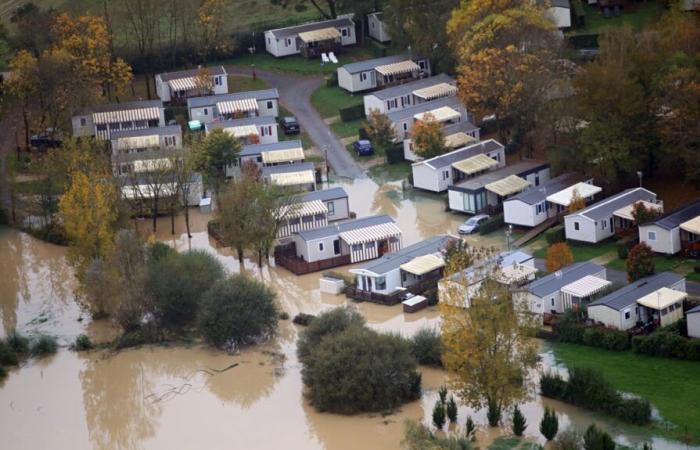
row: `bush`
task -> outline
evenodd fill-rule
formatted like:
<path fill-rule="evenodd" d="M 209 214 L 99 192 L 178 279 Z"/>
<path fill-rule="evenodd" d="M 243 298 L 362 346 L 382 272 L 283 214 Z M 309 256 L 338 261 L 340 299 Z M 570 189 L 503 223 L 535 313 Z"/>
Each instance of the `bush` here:
<path fill-rule="evenodd" d="M 431 288 L 424 291 L 422 295 L 426 297 L 428 305 L 430 306 L 434 306 L 438 304 L 439 302 L 438 290 L 436 286 L 435 288 Z"/>
<path fill-rule="evenodd" d="M 31 346 L 31 354 L 38 357 L 46 356 L 52 354 L 56 353 L 58 346 L 55 338 L 51 336 L 43 335 Z"/>
<path fill-rule="evenodd" d="M 303 313 L 299 313 L 293 318 L 292 323 L 304 326 L 308 326 L 315 317 L 314 315 Z"/>
<path fill-rule="evenodd" d="M 325 77 L 326 88 L 327 87 L 333 87 L 338 86 L 338 81 L 337 72 L 335 71 Z"/>
<path fill-rule="evenodd" d="M 339 110 L 341 121 L 346 122 L 350 122 L 354 120 L 365 118 L 364 104 L 358 104 L 350 107 L 342 108 Z"/>
<path fill-rule="evenodd" d="M 10 366 L 17 365 L 19 361 L 18 355 L 10 345 L 5 341 L 0 341 L 0 366 Z"/>
<path fill-rule="evenodd" d="M 411 352 L 418 364 L 431 366 L 442 367 L 441 355 L 442 353 L 442 347 L 441 336 L 438 330 L 434 328 L 423 328 L 416 333 L 411 339 Z"/>
<path fill-rule="evenodd" d="M 446 421 L 444 404 L 438 400 L 435 404 L 432 413 L 432 420 L 433 424 L 438 430 L 442 429 Z"/>
<path fill-rule="evenodd" d="M 556 435 L 558 431 L 558 419 L 556 415 L 555 411 L 545 406 L 545 412 L 540 424 L 540 431 L 547 441 L 551 441 Z"/>
<path fill-rule="evenodd" d="M 388 164 L 396 164 L 404 161 L 404 153 L 402 145 L 393 145 L 385 149 L 386 159 Z"/>
<path fill-rule="evenodd" d="M 542 396 L 557 399 L 562 399 L 566 397 L 567 383 L 562 377 L 555 373 L 545 373 L 541 375 L 540 382 L 540 391 Z"/>
<path fill-rule="evenodd" d="M 233 348 L 246 344 L 256 342 L 268 337 L 276 330 L 278 313 L 275 304 L 275 294 L 261 282 L 243 275 L 234 275 L 226 279 L 219 280 L 202 296 L 200 309 L 197 320 L 198 329 L 206 341 L 217 348 Z"/>
<path fill-rule="evenodd" d="M 574 343 L 579 344 L 583 343 L 583 337 L 585 329 L 584 325 L 574 311 L 568 311 L 559 317 L 553 325 L 553 330 L 557 339 L 562 342 Z"/>
<path fill-rule="evenodd" d="M 177 254 L 176 250 L 164 243 L 157 241 L 149 246 L 149 260 L 152 262 L 156 262 L 174 254 Z"/>
<path fill-rule="evenodd" d="M 581 442 L 581 436 L 573 429 L 568 429 L 558 434 L 553 443 L 554 450 L 581 450 L 582 447 Z"/>
<path fill-rule="evenodd" d="M 626 259 L 627 258 L 632 247 L 636 244 L 637 238 L 633 237 L 629 237 L 621 239 L 616 242 L 618 258 L 622 259 Z"/>
<path fill-rule="evenodd" d="M 289 314 L 285 311 L 284 311 L 280 313 L 279 318 L 281 320 L 285 321 L 290 319 L 290 318 Z"/>
<path fill-rule="evenodd" d="M 646 243 L 642 242 L 632 247 L 625 262 L 625 266 L 628 274 L 628 281 L 632 282 L 648 276 L 655 273 L 654 252 Z"/>
<path fill-rule="evenodd" d="M 588 428 L 583 436 L 584 444 L 583 446 L 585 450 L 615 450 L 616 445 L 608 433 L 598 429 L 593 423 Z"/>
<path fill-rule="evenodd" d="M 451 423 L 457 424 L 458 420 L 458 407 L 456 402 L 452 394 L 446 404 L 446 412 L 447 416 Z"/>
<path fill-rule="evenodd" d="M 544 233 L 547 243 L 551 245 L 561 242 L 565 242 L 566 240 L 565 233 L 565 229 L 563 225 L 559 225 L 549 229 Z"/>
<path fill-rule="evenodd" d="M 517 405 L 513 409 L 512 426 L 512 430 L 514 435 L 518 436 L 522 436 L 527 427 L 527 423 L 525 418 Z"/>
<path fill-rule="evenodd" d="M 174 253 L 161 258 L 150 265 L 147 286 L 147 290 L 153 299 L 154 313 L 159 322 L 165 326 L 183 326 L 192 322 L 196 317 L 202 297 L 206 291 L 226 275 L 223 266 L 211 253 L 200 250 L 195 250 L 182 253 Z"/>
<path fill-rule="evenodd" d="M 339 307 L 323 313 L 308 324 L 308 328 L 300 335 L 297 345 L 297 354 L 301 362 L 304 363 L 314 350 L 326 336 L 337 334 L 351 327 L 356 326 L 363 327 L 365 324 L 364 318 L 355 309 L 348 307 Z"/>
<path fill-rule="evenodd" d="M 93 345 L 89 337 L 84 334 L 82 334 L 77 337 L 73 346 L 73 349 L 77 351 L 84 351 L 92 349 Z"/>
<path fill-rule="evenodd" d="M 583 344 L 615 351 L 624 351 L 629 349 L 629 338 L 626 332 L 619 330 L 612 330 L 596 327 L 586 327 L 583 333 Z"/>
<path fill-rule="evenodd" d="M 653 356 L 700 361 L 700 341 L 690 340 L 681 336 L 678 331 L 670 327 L 665 327 L 645 336 L 634 336 L 632 340 L 632 350 L 636 353 Z"/>
<path fill-rule="evenodd" d="M 0 366 L 0 380 L 4 379 L 7 375 L 7 373 L 6 369 L 2 366 Z"/>
<path fill-rule="evenodd" d="M 13 331 L 8 335 L 6 339 L 6 343 L 10 346 L 17 355 L 22 356 L 27 356 L 30 352 L 30 346 L 29 339 L 18 333 Z"/>
<path fill-rule="evenodd" d="M 452 435 L 444 437 L 436 436 L 425 425 L 411 421 L 407 421 L 405 427 L 404 438 L 401 443 L 403 448 L 407 450 L 423 450 L 427 449 L 438 450 L 471 450 L 473 447 L 468 436 L 458 436 Z"/>
<path fill-rule="evenodd" d="M 502 212 L 498 214 L 493 216 L 479 226 L 479 234 L 484 235 L 490 233 L 499 229 L 504 226 L 504 216 Z"/>
<path fill-rule="evenodd" d="M 406 340 L 397 335 L 380 334 L 363 326 L 353 325 L 338 333 L 323 334 L 319 344 L 306 349 L 307 353 L 300 359 L 303 365 L 302 377 L 310 403 L 320 411 L 347 414 L 392 410 L 405 402 L 417 399 L 420 395 L 421 376 L 416 370 L 416 364 L 410 353 L 410 347 Z M 318 323 L 323 323 L 322 316 L 315 320 L 305 332 L 307 344 L 315 340 L 316 334 L 306 332 L 313 331 L 323 331 L 319 328 L 312 330 Z"/>

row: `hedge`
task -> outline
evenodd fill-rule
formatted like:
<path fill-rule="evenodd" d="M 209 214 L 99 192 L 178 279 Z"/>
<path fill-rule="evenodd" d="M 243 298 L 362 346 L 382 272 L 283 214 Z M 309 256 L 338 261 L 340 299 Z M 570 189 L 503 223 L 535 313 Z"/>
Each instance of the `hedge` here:
<path fill-rule="evenodd" d="M 630 349 L 630 343 L 629 336 L 626 331 L 608 329 L 596 326 L 592 327 L 587 326 L 571 314 L 568 314 L 561 317 L 553 326 L 554 334 L 559 341 L 602 348 L 614 351 L 624 351 Z"/>
<path fill-rule="evenodd" d="M 493 216 L 479 226 L 479 234 L 484 235 L 495 231 L 504 226 L 504 214 L 500 212 L 500 214 Z"/>
<path fill-rule="evenodd" d="M 344 122 L 349 122 L 354 120 L 361 119 L 365 117 L 364 106 L 363 104 L 359 104 L 354 106 L 343 108 L 339 110 L 341 120 Z"/>
<path fill-rule="evenodd" d="M 630 237 L 621 239 L 616 242 L 618 258 L 622 259 L 626 259 L 631 249 L 637 243 L 638 239 L 634 237 Z"/>
<path fill-rule="evenodd" d="M 399 145 L 395 146 L 391 146 L 385 150 L 386 158 L 388 164 L 396 164 L 404 161 L 403 145 Z"/>
<path fill-rule="evenodd" d="M 700 340 L 692 340 L 685 338 L 676 332 L 665 328 L 656 331 L 646 336 L 635 336 L 632 340 L 632 350 L 636 353 L 654 356 L 689 360 L 700 361 Z"/>
<path fill-rule="evenodd" d="M 565 242 L 566 239 L 565 234 L 565 229 L 563 225 L 559 225 L 552 228 L 548 230 L 544 233 L 547 243 L 551 245 L 561 242 Z"/>

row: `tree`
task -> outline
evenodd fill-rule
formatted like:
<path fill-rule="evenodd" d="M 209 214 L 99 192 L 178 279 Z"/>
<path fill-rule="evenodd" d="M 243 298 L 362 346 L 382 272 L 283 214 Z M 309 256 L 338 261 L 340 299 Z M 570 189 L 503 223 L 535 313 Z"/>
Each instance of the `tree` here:
<path fill-rule="evenodd" d="M 468 416 L 465 425 L 465 436 L 468 440 L 473 441 L 474 441 L 476 437 L 475 433 L 476 429 L 476 426 L 470 416 Z"/>
<path fill-rule="evenodd" d="M 568 214 L 573 214 L 573 213 L 582 209 L 586 206 L 585 200 L 579 193 L 578 189 L 574 189 L 567 209 Z"/>
<path fill-rule="evenodd" d="M 554 410 L 549 408 L 550 407 L 545 407 L 545 412 L 540 424 L 540 431 L 547 441 L 551 441 L 556 435 L 558 431 L 558 418 Z"/>
<path fill-rule="evenodd" d="M 615 450 L 616 445 L 609 434 L 597 428 L 595 424 L 591 424 L 586 430 L 583 437 L 584 444 L 583 447 L 586 450 Z"/>
<path fill-rule="evenodd" d="M 581 450 L 583 446 L 581 441 L 582 441 L 580 434 L 573 429 L 567 429 L 560 433 L 559 432 L 553 443 L 554 450 Z"/>
<path fill-rule="evenodd" d="M 471 450 L 473 447 L 469 437 L 451 436 L 437 436 L 433 434 L 429 428 L 419 423 L 413 421 L 407 420 L 405 426 L 404 438 L 401 443 L 402 447 L 407 450 Z"/>
<path fill-rule="evenodd" d="M 512 430 L 515 436 L 522 436 L 527 427 L 527 423 L 524 416 L 517 405 L 513 409 L 512 426 Z"/>
<path fill-rule="evenodd" d="M 235 349 L 242 345 L 258 342 L 271 336 L 277 328 L 277 308 L 275 304 L 275 293 L 262 283 L 245 275 L 234 275 L 226 279 L 219 280 L 202 296 L 200 308 L 197 319 L 197 326 L 200 333 L 208 343 L 218 348 Z"/>
<path fill-rule="evenodd" d="M 646 207 L 644 203 L 640 201 L 634 204 L 632 210 L 632 216 L 634 220 L 634 226 L 636 227 L 640 225 L 653 220 L 660 216 L 661 214 L 660 210 L 656 208 L 650 207 Z"/>
<path fill-rule="evenodd" d="M 230 182 L 226 189 L 217 199 L 218 203 L 217 221 L 224 243 L 236 250 L 239 262 L 243 263 L 245 249 L 254 245 L 259 232 L 255 228 L 257 220 L 255 199 L 258 192 L 258 181 L 250 177 L 244 176 Z"/>
<path fill-rule="evenodd" d="M 191 323 L 195 318 L 201 302 L 201 298 L 208 289 L 225 276 L 223 265 L 210 253 L 199 250 L 191 250 L 184 253 L 173 253 L 168 256 L 156 261 L 151 261 L 148 268 L 148 290 L 153 299 L 154 313 L 160 323 L 166 326 L 182 326 Z"/>
<path fill-rule="evenodd" d="M 437 430 L 441 430 L 446 422 L 445 413 L 445 406 L 442 402 L 438 400 L 435 404 L 432 413 L 432 419 L 433 423 Z"/>
<path fill-rule="evenodd" d="M 568 245 L 564 242 L 560 242 L 550 246 L 547 250 L 545 263 L 548 272 L 555 272 L 566 266 L 571 265 L 574 261 L 574 257 Z"/>
<path fill-rule="evenodd" d="M 171 157 L 171 162 L 174 168 L 173 175 L 178 188 L 179 203 L 184 210 L 186 230 L 188 238 L 192 237 L 190 229 L 189 214 L 189 198 L 194 182 L 193 178 L 200 175 L 196 175 L 193 169 L 192 152 L 187 150 L 185 158 L 180 158 L 179 156 Z"/>
<path fill-rule="evenodd" d="M 446 404 L 446 410 L 447 416 L 451 423 L 457 423 L 458 417 L 458 409 L 457 404 L 452 394 Z"/>
<path fill-rule="evenodd" d="M 441 356 L 442 352 L 442 344 L 439 330 L 432 328 L 421 328 L 411 339 L 412 349 L 412 353 L 418 364 L 440 367 L 442 366 Z"/>
<path fill-rule="evenodd" d="M 371 109 L 367 118 L 367 122 L 364 126 L 367 135 L 377 149 L 385 151 L 393 146 L 396 138 L 396 133 L 394 129 L 393 124 L 389 119 L 387 115 L 380 112 L 376 109 Z"/>
<path fill-rule="evenodd" d="M 168 158 L 154 158 L 135 162 L 140 165 L 140 168 L 131 170 L 129 175 L 130 187 L 134 198 L 140 198 L 144 203 L 149 204 L 152 220 L 152 229 L 154 233 L 157 231 L 157 218 L 159 214 L 160 201 L 164 198 L 172 200 L 178 195 L 177 188 L 174 175 L 177 169 L 172 160 Z"/>
<path fill-rule="evenodd" d="M 128 27 L 127 38 L 133 38 L 140 58 L 145 68 L 145 75 L 144 79 L 146 87 L 146 94 L 149 99 L 152 98 L 150 81 L 153 73 L 152 62 L 156 55 L 156 42 L 159 31 L 163 0 L 121 0 Z"/>
<path fill-rule="evenodd" d="M 241 143 L 230 135 L 220 129 L 215 129 L 200 142 L 191 149 L 193 168 L 203 174 L 205 184 L 213 189 L 218 201 L 218 196 L 226 180 L 226 167 L 236 164 L 238 155 L 241 149 Z"/>
<path fill-rule="evenodd" d="M 640 242 L 630 249 L 628 256 L 625 262 L 629 282 L 635 281 L 653 274 L 655 273 L 654 254 L 652 249 L 644 242 Z"/>
<path fill-rule="evenodd" d="M 213 52 L 219 52 L 227 50 L 231 46 L 230 39 L 225 39 L 223 35 L 223 28 L 226 22 L 226 6 L 224 0 L 203 0 L 200 5 L 197 11 L 197 23 L 200 29 L 201 36 L 200 41 L 201 57 L 205 59 L 209 58 Z"/>
<path fill-rule="evenodd" d="M 511 293 L 508 288 L 493 280 L 494 274 L 488 274 L 477 293 L 472 296 L 470 308 L 461 308 L 461 299 L 448 298 L 440 304 L 442 320 L 443 360 L 446 369 L 454 372 L 454 377 L 451 381 L 452 386 L 466 404 L 474 408 L 488 407 L 489 424 L 494 427 L 500 422 L 502 409 L 527 396 L 526 384 L 528 371 L 536 365 L 536 342 L 530 338 L 534 333 L 535 326 L 526 314 L 520 314 L 513 303 Z M 459 290 L 446 290 L 446 296 L 461 295 Z"/>
<path fill-rule="evenodd" d="M 26 2 L 14 9 L 10 18 L 10 22 L 14 25 L 15 29 L 12 38 L 13 48 L 24 49 L 37 57 L 50 45 L 50 34 L 43 32 L 36 32 L 39 30 L 48 30 L 56 12 L 53 8 L 43 11 L 35 4 L 31 2 Z"/>
<path fill-rule="evenodd" d="M 421 120 L 416 121 L 412 129 L 411 136 L 413 141 L 414 153 L 418 156 L 425 159 L 440 155 L 446 151 L 444 135 L 442 129 L 442 125 L 436 121 L 434 116 L 430 113 L 426 113 Z"/>
<path fill-rule="evenodd" d="M 312 352 L 321 342 L 325 337 L 339 333 L 351 327 L 362 327 L 366 324 L 363 316 L 356 309 L 349 307 L 337 307 L 321 314 L 313 320 L 305 330 L 300 335 L 297 344 L 297 355 L 299 360 L 303 363 L 310 357 Z"/>
<path fill-rule="evenodd" d="M 20 105 L 22 109 L 22 114 L 25 136 L 25 147 L 29 147 L 29 136 L 30 132 L 29 117 L 29 111 L 31 99 L 39 92 L 38 59 L 26 50 L 20 50 L 10 62 L 9 67 L 10 71 L 10 75 L 5 82 L 7 91 Z"/>

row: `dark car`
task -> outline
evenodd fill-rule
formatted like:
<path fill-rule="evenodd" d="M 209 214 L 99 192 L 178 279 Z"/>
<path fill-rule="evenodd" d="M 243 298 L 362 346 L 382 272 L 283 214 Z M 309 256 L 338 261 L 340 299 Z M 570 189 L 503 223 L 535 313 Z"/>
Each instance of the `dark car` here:
<path fill-rule="evenodd" d="M 370 141 L 368 140 L 358 140 L 353 143 L 353 149 L 357 152 L 358 156 L 365 156 L 374 154 L 374 150 Z"/>
<path fill-rule="evenodd" d="M 48 127 L 43 133 L 37 134 L 30 136 L 30 141 L 29 143 L 31 147 L 38 149 L 59 148 L 62 144 L 62 137 L 60 133 Z"/>
<path fill-rule="evenodd" d="M 300 134 L 300 127 L 298 122 L 296 118 L 292 116 L 288 116 L 281 119 L 280 123 L 281 123 L 282 128 L 285 135 L 296 134 Z"/>

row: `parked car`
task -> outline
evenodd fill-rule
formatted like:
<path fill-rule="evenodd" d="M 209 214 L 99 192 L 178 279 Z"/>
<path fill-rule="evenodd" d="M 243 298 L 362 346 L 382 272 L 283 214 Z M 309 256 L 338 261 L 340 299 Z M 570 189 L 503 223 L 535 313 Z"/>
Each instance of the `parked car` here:
<path fill-rule="evenodd" d="M 471 234 L 478 231 L 480 225 L 482 224 L 490 218 L 490 216 L 485 214 L 480 214 L 474 216 L 467 220 L 457 229 L 460 234 Z"/>
<path fill-rule="evenodd" d="M 354 150 L 357 152 L 358 156 L 366 156 L 374 154 L 374 150 L 372 145 L 369 140 L 362 139 L 354 142 L 353 145 Z"/>
<path fill-rule="evenodd" d="M 29 143 L 31 147 L 38 149 L 59 148 L 62 144 L 62 135 L 59 131 L 55 131 L 51 128 L 47 128 L 44 132 L 37 134 L 31 135 Z"/>
<path fill-rule="evenodd" d="M 292 116 L 288 116 L 281 119 L 280 123 L 282 127 L 283 131 L 285 135 L 296 134 L 300 134 L 300 127 L 298 122 L 296 118 Z"/>

